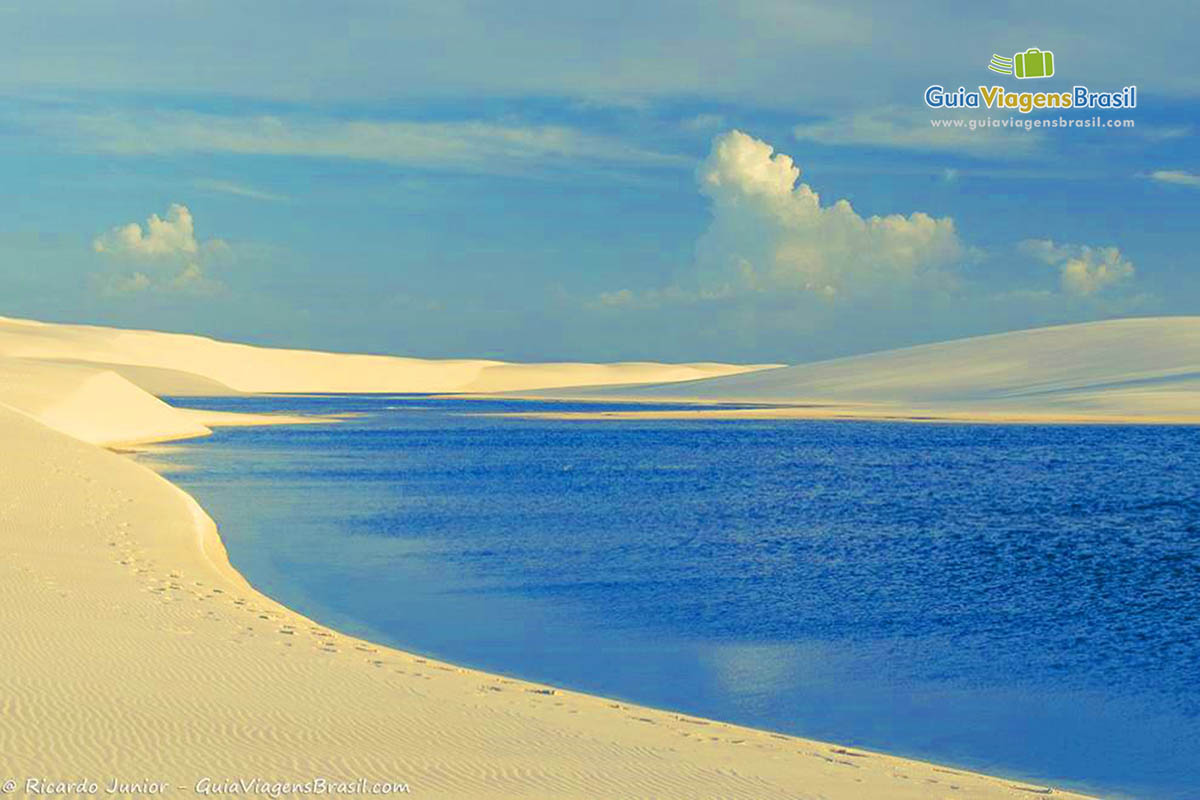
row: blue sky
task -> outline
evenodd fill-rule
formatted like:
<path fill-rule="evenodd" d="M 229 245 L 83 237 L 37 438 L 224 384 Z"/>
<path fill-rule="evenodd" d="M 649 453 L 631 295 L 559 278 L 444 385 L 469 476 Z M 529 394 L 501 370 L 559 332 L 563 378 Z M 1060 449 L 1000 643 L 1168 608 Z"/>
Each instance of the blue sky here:
<path fill-rule="evenodd" d="M 0 315 L 194 332 L 266 344 L 434 356 L 482 356 L 513 359 L 709 359 L 795 362 L 973 334 L 1117 316 L 1200 313 L 1200 284 L 1194 262 L 1200 193 L 1200 67 L 1193 39 L 1200 13 L 1195 4 L 995 3 L 974 10 L 958 4 L 640 3 L 351 3 L 93 2 L 19 4 L 0 2 Z M 998 84 L 1013 91 L 1138 88 L 1138 108 L 1100 114 L 1136 123 L 1129 129 L 933 130 L 932 117 L 1019 118 L 1016 112 L 954 114 L 926 109 L 922 93 L 934 82 L 951 88 Z M 988 59 L 1034 46 L 1055 52 L 1055 77 L 1021 81 L 988 72 Z"/>

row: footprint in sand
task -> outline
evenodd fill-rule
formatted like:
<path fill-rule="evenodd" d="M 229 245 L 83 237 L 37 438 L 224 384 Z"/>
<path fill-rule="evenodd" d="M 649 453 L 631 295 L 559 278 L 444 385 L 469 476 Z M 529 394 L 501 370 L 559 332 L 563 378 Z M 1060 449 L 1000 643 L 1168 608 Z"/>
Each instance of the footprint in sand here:
<path fill-rule="evenodd" d="M 834 747 L 829 750 L 836 754 L 858 758 L 869 758 L 869 754 L 855 752 L 839 747 Z"/>

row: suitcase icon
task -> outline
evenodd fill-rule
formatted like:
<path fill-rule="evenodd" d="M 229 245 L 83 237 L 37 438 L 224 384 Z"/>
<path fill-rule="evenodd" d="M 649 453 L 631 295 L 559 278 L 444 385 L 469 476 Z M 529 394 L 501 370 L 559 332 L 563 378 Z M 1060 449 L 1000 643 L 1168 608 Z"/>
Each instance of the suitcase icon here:
<path fill-rule="evenodd" d="M 1018 79 L 1051 77 L 1054 73 L 1054 60 L 1052 51 L 1042 51 L 1037 48 L 1031 48 L 1023 53 L 1014 54 L 1015 70 L 1015 75 Z"/>

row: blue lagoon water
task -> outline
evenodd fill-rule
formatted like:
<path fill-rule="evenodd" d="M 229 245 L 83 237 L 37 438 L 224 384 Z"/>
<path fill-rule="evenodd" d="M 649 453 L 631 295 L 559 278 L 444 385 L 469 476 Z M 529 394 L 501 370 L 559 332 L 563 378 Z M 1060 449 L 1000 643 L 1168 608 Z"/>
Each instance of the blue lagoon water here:
<path fill-rule="evenodd" d="M 234 565 L 262 591 L 332 627 L 449 661 L 659 707 L 1120 797 L 1200 798 L 1200 461 L 1200 429 L 1184 427 L 1012 426 L 800 421 L 556 421 L 483 416 L 494 412 L 569 409 L 569 404 L 392 396 L 186 399 L 178 403 L 226 410 L 362 413 L 340 424 L 223 430 L 206 440 L 173 447 L 169 458 L 192 468 L 171 475 L 217 519 Z"/>

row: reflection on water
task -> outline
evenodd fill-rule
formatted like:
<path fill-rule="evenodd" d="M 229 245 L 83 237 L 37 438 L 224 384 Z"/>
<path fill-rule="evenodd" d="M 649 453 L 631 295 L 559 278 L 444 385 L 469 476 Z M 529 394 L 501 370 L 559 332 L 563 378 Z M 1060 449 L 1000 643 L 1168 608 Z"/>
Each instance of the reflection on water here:
<path fill-rule="evenodd" d="M 742 643 L 718 644 L 707 649 L 701 654 L 702 661 L 711 671 L 712 680 L 722 692 L 732 696 L 739 695 L 768 698 L 777 696 L 796 683 L 812 683 L 824 662 L 814 646 L 783 643 L 749 644 Z"/>

